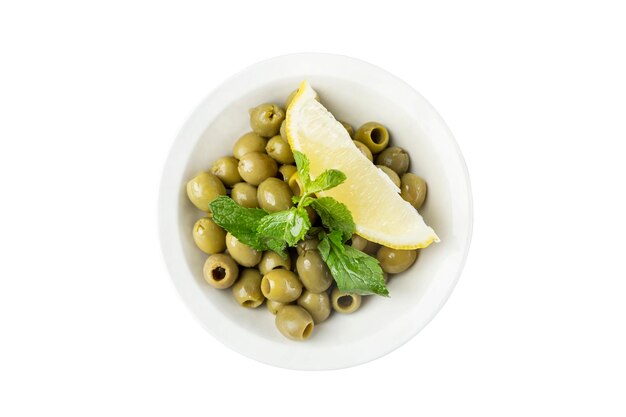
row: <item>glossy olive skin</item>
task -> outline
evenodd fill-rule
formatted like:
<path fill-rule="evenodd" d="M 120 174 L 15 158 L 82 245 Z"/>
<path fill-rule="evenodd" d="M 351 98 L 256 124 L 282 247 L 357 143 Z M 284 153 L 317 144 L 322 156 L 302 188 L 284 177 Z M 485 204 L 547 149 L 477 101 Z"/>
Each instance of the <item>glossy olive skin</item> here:
<path fill-rule="evenodd" d="M 332 276 L 328 267 L 317 250 L 306 250 L 298 258 L 296 265 L 299 278 L 306 289 L 314 293 L 321 293 L 329 288 L 333 281 Z"/>
<path fill-rule="evenodd" d="M 245 269 L 240 272 L 239 278 L 231 288 L 233 296 L 240 305 L 247 308 L 256 308 L 260 306 L 265 299 L 261 291 L 261 275 L 257 269 Z"/>
<path fill-rule="evenodd" d="M 353 234 L 351 240 L 351 246 L 356 249 L 363 252 L 365 249 L 367 245 L 368 241 L 364 238 L 356 234 Z"/>
<path fill-rule="evenodd" d="M 271 137 L 277 135 L 279 132 L 281 124 L 285 119 L 285 110 L 274 104 L 268 103 L 264 103 L 250 110 L 250 125 L 253 131 L 259 135 L 265 137 Z"/>
<path fill-rule="evenodd" d="M 401 273 L 410 267 L 416 260 L 419 253 L 415 250 L 403 250 L 393 249 L 383 246 L 381 246 L 377 253 L 376 257 L 378 260 L 383 271 L 392 274 Z"/>
<path fill-rule="evenodd" d="M 263 275 L 267 274 L 271 270 L 282 268 L 282 269 L 291 270 L 292 263 L 290 257 L 284 258 L 277 253 L 273 251 L 265 251 L 258 266 L 259 271 Z"/>
<path fill-rule="evenodd" d="M 319 240 L 314 238 L 310 239 L 303 240 L 297 243 L 296 247 L 297 253 L 299 256 L 303 255 L 305 251 L 308 251 L 317 250 L 319 244 Z"/>
<path fill-rule="evenodd" d="M 203 269 L 203 275 L 206 282 L 215 288 L 220 289 L 225 289 L 231 287 L 237 279 L 239 272 L 237 264 L 232 257 L 226 254 L 213 254 L 206 259 Z"/>
<path fill-rule="evenodd" d="M 288 184 L 280 180 L 281 179 L 271 177 L 264 180 L 259 186 L 257 192 L 257 199 L 260 207 L 269 212 L 274 212 L 286 210 L 294 205 L 292 199 L 293 194 Z"/>
<path fill-rule="evenodd" d="M 371 242 L 363 237 L 356 234 L 352 235 L 352 242 L 351 246 L 355 249 L 360 250 L 360 251 L 368 254 L 368 255 L 372 255 L 376 253 L 381 246 L 377 243 Z"/>
<path fill-rule="evenodd" d="M 258 208 L 259 206 L 257 195 L 257 187 L 244 182 L 241 182 L 234 185 L 231 191 L 231 197 L 235 202 L 244 207 L 249 208 Z"/>
<path fill-rule="evenodd" d="M 401 182 L 400 178 L 397 173 L 390 168 L 386 166 L 382 165 L 377 165 L 377 167 L 383 171 L 396 186 L 396 187 L 400 188 L 401 186 Z"/>
<path fill-rule="evenodd" d="M 302 194 L 303 186 L 302 188 L 302 183 L 300 179 L 299 174 L 300 173 L 296 172 L 289 178 L 288 183 L 289 186 L 292 191 L 293 195 L 301 196 Z"/>
<path fill-rule="evenodd" d="M 354 134 L 354 130 L 352 126 L 348 123 L 343 121 L 339 121 L 343 126 L 346 130 L 351 138 L 353 138 Z"/>
<path fill-rule="evenodd" d="M 211 173 L 218 177 L 222 182 L 224 184 L 230 187 L 234 186 L 233 185 L 242 181 L 242 179 L 238 171 L 238 160 L 233 157 L 222 157 L 215 161 L 211 168 Z"/>
<path fill-rule="evenodd" d="M 280 175 L 285 182 L 288 182 L 289 178 L 295 173 L 297 172 L 297 167 L 294 165 L 281 165 L 278 170 Z"/>
<path fill-rule="evenodd" d="M 301 295 L 302 289 L 302 285 L 296 274 L 290 271 L 282 269 L 274 269 L 263 276 L 261 286 L 263 294 L 267 299 L 284 303 L 288 303 L 296 300 Z"/>
<path fill-rule="evenodd" d="M 276 175 L 278 168 L 276 162 L 271 157 L 264 153 L 254 152 L 249 152 L 242 157 L 239 161 L 238 167 L 238 171 L 243 180 L 252 185 L 257 186 L 266 179 Z"/>
<path fill-rule="evenodd" d="M 252 152 L 257 152 L 264 153 L 268 140 L 253 132 L 248 132 L 240 137 L 235 143 L 233 147 L 233 155 L 236 159 L 240 159 L 246 154 Z"/>
<path fill-rule="evenodd" d="M 353 140 L 354 145 L 358 148 L 361 153 L 371 162 L 373 162 L 373 156 L 369 148 L 364 144 L 355 140 Z"/>
<path fill-rule="evenodd" d="M 222 195 L 226 195 L 226 190 L 224 185 L 218 177 L 208 172 L 201 172 L 187 183 L 186 188 L 188 197 L 193 204 L 199 209 L 209 213 L 209 203 L 219 196 Z"/>
<path fill-rule="evenodd" d="M 225 239 L 226 235 L 226 231 L 216 224 L 213 220 L 207 217 L 197 220 L 193 227 L 193 237 L 196 244 L 203 252 L 210 254 L 222 253 L 226 248 Z"/>
<path fill-rule="evenodd" d="M 261 261 L 262 253 L 239 241 L 236 237 L 229 233 L 226 234 L 226 245 L 229 255 L 240 265 L 246 267 L 252 267 L 256 265 Z"/>
<path fill-rule="evenodd" d="M 314 321 L 310 314 L 303 307 L 292 305 L 285 305 L 276 315 L 275 324 L 279 331 L 286 337 L 292 340 L 299 341 L 306 340 L 310 335 L 314 327 Z"/>
<path fill-rule="evenodd" d="M 370 150 L 373 154 L 377 154 L 383 151 L 389 145 L 389 134 L 387 129 L 379 123 L 375 122 L 368 122 L 358 128 L 354 135 L 355 140 L 364 143 Z"/>
<path fill-rule="evenodd" d="M 407 172 L 409 165 L 409 156 L 406 151 L 398 147 L 389 147 L 383 151 L 377 156 L 376 161 L 376 165 L 381 165 L 386 166 L 396 172 L 400 176 Z"/>
<path fill-rule="evenodd" d="M 361 304 L 361 296 L 357 294 L 353 294 L 342 292 L 338 288 L 334 288 L 331 293 L 330 299 L 333 308 L 336 312 L 347 314 L 352 313 L 358 309 Z"/>
<path fill-rule="evenodd" d="M 308 217 L 311 224 L 312 225 L 314 225 L 318 219 L 319 217 L 317 213 L 311 206 L 304 207 L 307 212 Z"/>
<path fill-rule="evenodd" d="M 288 137 L 286 131 L 286 120 L 284 120 L 281 124 L 279 131 L 280 136 L 286 141 L 284 142 L 288 142 Z"/>
<path fill-rule="evenodd" d="M 406 173 L 402 176 L 400 190 L 401 188 L 401 197 L 417 209 L 421 208 L 427 196 L 427 183 L 420 177 L 411 173 Z"/>
<path fill-rule="evenodd" d="M 288 304 L 275 301 L 267 300 L 266 305 L 269 311 L 274 315 L 276 315 L 284 306 L 288 305 Z"/>
<path fill-rule="evenodd" d="M 269 140 L 267 144 L 266 149 L 267 154 L 281 164 L 292 164 L 295 162 L 293 154 L 291 149 L 287 141 L 283 139 L 280 135 L 276 135 Z"/>
<path fill-rule="evenodd" d="M 312 317 L 315 324 L 321 323 L 329 317 L 331 310 L 330 299 L 327 292 L 315 293 L 305 290 L 297 300 L 297 304 L 304 308 Z"/>

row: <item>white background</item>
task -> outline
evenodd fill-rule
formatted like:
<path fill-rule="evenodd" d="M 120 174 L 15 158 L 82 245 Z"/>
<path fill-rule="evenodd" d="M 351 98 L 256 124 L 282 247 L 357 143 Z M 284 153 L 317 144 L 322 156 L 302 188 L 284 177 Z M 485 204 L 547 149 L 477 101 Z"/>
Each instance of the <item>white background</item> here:
<path fill-rule="evenodd" d="M 432 2 L 360 1 L 272 1 L 249 2 L 67 2 L 1 1 L 0 6 L 0 408 L 0 416 L 43 415 L 228 415 L 228 411 L 251 415 L 357 415 L 369 411 L 380 415 L 479 416 L 578 415 L 623 416 L 626 412 L 626 206 L 625 202 L 626 158 L 626 15 L 617 1 Z M 356 368 L 331 372 L 296 372 L 265 366 L 234 353 L 209 336 L 181 303 L 166 272 L 157 238 L 156 203 L 160 173 L 173 138 L 194 107 L 221 81 L 249 64 L 280 54 L 306 51 L 344 53 L 379 65 L 413 85 L 438 109 L 453 131 L 466 157 L 474 190 L 475 230 L 467 266 L 453 295 L 435 320 L 410 342 L 384 358 Z"/>

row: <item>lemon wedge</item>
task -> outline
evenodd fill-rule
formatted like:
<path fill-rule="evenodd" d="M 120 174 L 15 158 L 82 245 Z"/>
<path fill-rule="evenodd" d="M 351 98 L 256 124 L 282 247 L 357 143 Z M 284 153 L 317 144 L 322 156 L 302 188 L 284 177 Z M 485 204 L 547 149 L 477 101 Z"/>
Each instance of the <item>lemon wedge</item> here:
<path fill-rule="evenodd" d="M 425 248 L 433 242 L 439 242 L 439 238 L 431 227 L 427 226 L 418 211 L 400 197 L 399 190 L 386 174 L 370 162 L 354 145 L 348 133 L 326 108 L 315 99 L 317 95 L 308 82 L 304 81 L 287 109 L 286 118 L 286 132 L 291 149 L 304 153 L 309 158 L 311 178 L 314 178 L 325 170 L 333 168 L 341 171 L 348 177 L 344 183 L 330 190 L 318 193 L 318 197 L 329 196 L 346 205 L 351 212 L 355 223 L 357 234 L 369 240 L 394 249 L 412 249 Z"/>

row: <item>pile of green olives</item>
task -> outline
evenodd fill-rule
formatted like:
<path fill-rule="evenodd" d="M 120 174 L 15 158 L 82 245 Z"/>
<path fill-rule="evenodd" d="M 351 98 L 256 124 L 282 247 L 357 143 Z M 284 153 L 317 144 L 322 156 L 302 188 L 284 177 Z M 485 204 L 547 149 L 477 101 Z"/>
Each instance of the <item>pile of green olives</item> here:
<path fill-rule="evenodd" d="M 201 172 L 187 183 L 186 190 L 191 203 L 207 214 L 195 222 L 192 230 L 193 240 L 199 249 L 209 255 L 203 267 L 204 280 L 211 286 L 218 289 L 230 289 L 234 301 L 246 308 L 258 308 L 264 304 L 275 317 L 276 328 L 286 337 L 293 340 L 305 340 L 312 334 L 314 327 L 328 319 L 332 312 L 348 314 L 360 309 L 363 297 L 357 294 L 344 293 L 337 288 L 329 269 L 318 252 L 318 239 L 305 239 L 289 250 L 287 259 L 272 251 L 260 252 L 241 242 L 214 222 L 208 204 L 220 195 L 228 195 L 242 207 L 261 208 L 269 212 L 286 210 L 293 206 L 292 196 L 301 193 L 300 181 L 285 130 L 285 110 L 295 93 L 288 97 L 285 108 L 273 103 L 263 103 L 249 111 L 250 130 L 238 138 L 233 145 L 232 154 L 218 158 L 207 171 Z M 357 148 L 388 177 L 398 189 L 402 198 L 418 209 L 424 204 L 427 192 L 426 182 L 420 177 L 408 171 L 410 164 L 408 152 L 398 147 L 390 146 L 390 135 L 385 126 L 376 122 L 367 122 L 355 130 L 349 123 L 341 122 Z M 355 234 L 349 242 L 355 248 L 377 258 L 383 271 L 386 283 L 392 274 L 402 273 L 415 262 L 418 256 L 418 250 L 397 250 L 382 246 Z M 321 225 L 315 212 L 307 207 L 312 225 Z"/>

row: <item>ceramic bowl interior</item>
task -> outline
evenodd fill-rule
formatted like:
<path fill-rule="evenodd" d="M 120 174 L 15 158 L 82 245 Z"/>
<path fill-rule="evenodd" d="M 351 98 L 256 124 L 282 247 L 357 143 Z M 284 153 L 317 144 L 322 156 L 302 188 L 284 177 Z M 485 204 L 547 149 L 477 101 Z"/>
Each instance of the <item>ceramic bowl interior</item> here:
<path fill-rule="evenodd" d="M 298 54 L 279 57 L 252 66 L 228 80 L 209 95 L 188 120 L 174 144 L 164 171 L 160 192 L 159 219 L 163 252 L 173 281 L 184 301 L 209 332 L 224 343 L 242 354 L 266 363 L 291 369 L 333 369 L 356 365 L 384 355 L 413 337 L 430 321 L 449 296 L 461 272 L 469 246 L 472 222 L 471 191 L 466 167 L 455 140 L 435 110 L 411 87 L 383 70 L 361 61 L 346 57 L 322 54 Z M 234 141 L 249 129 L 248 109 L 265 101 L 283 104 L 288 94 L 305 78 L 321 96 L 321 101 L 338 119 L 351 123 L 355 128 L 366 121 L 377 121 L 388 127 L 394 145 L 406 149 L 411 157 L 410 170 L 426 179 L 429 188 L 426 203 L 420 211 L 426 222 L 436 230 L 442 242 L 421 251 L 417 263 L 406 272 L 393 277 L 388 286 L 392 297 L 365 296 L 360 310 L 350 315 L 334 314 L 325 322 L 315 327 L 313 334 L 305 343 L 286 340 L 275 328 L 274 319 L 264 305 L 255 310 L 245 309 L 235 303 L 229 290 L 221 291 L 212 288 L 203 281 L 202 266 L 208 256 L 195 247 L 191 232 L 194 222 L 204 215 L 187 200 L 183 185 L 200 171 L 209 169 L 214 159 L 231 154 Z"/>

